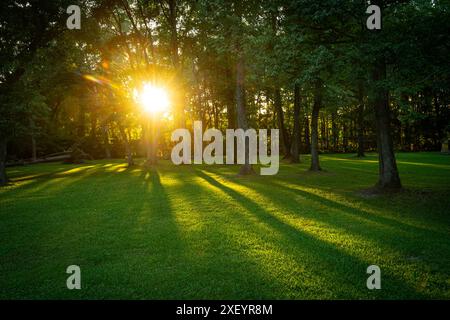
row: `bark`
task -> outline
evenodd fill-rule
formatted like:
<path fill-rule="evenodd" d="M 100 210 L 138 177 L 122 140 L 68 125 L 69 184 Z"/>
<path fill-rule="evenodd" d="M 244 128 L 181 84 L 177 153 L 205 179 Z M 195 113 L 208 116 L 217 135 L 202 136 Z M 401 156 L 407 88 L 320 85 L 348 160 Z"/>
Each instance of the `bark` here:
<path fill-rule="evenodd" d="M 242 54 L 238 54 L 236 69 L 236 99 L 237 121 L 238 127 L 243 129 L 244 131 L 248 129 L 245 98 L 244 75 L 244 62 Z M 248 175 L 254 173 L 253 169 L 249 161 L 249 150 L 248 141 L 246 141 L 245 146 L 245 163 L 241 166 L 239 174 L 242 175 Z"/>
<path fill-rule="evenodd" d="M 0 186 L 1 186 L 5 185 L 8 181 L 6 173 L 6 165 L 7 145 L 7 139 L 4 137 L 0 137 Z"/>
<path fill-rule="evenodd" d="M 278 126 L 281 132 L 281 145 L 282 151 L 285 157 L 286 158 L 290 158 L 290 147 L 288 133 L 285 126 L 284 115 L 282 107 L 282 100 L 281 95 L 280 88 L 276 87 L 274 91 L 274 105 L 277 116 L 277 118 Z"/>
<path fill-rule="evenodd" d="M 318 124 L 319 112 L 321 107 L 322 101 L 322 84 L 319 79 L 315 84 L 314 100 L 312 113 L 311 128 L 311 164 L 310 171 L 319 171 L 321 170 L 319 162 L 318 145 Z"/>
<path fill-rule="evenodd" d="M 291 163 L 300 163 L 300 143 L 301 139 L 300 134 L 300 125 L 301 103 L 301 98 L 300 87 L 295 83 L 294 90 L 294 122 L 292 142 L 291 155 Z"/>
<path fill-rule="evenodd" d="M 378 84 L 386 78 L 386 64 L 384 58 L 378 58 L 374 65 L 371 76 L 375 86 L 373 90 L 372 103 L 375 113 L 375 117 L 377 130 L 377 143 L 379 158 L 379 178 L 376 187 L 381 190 L 392 189 L 401 189 L 401 184 L 396 163 L 391 132 L 390 123 L 391 119 L 390 110 L 388 102 L 388 91 Z"/>

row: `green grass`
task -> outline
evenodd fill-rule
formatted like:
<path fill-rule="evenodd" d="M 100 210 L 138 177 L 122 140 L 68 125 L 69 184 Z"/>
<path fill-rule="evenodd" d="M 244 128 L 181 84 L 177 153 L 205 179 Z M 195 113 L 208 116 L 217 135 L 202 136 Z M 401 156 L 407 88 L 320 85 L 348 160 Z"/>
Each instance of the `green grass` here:
<path fill-rule="evenodd" d="M 47 164 L 10 168 L 11 185 L 0 190 L 0 298 L 47 298 L 82 299 L 87 298 L 176 299 L 391 299 L 450 298 L 450 157 L 436 153 L 398 154 L 399 171 L 406 191 L 398 194 L 364 197 L 359 191 L 375 184 L 377 177 L 377 157 L 373 154 L 362 161 L 351 155 L 321 155 L 321 164 L 326 172 L 312 173 L 307 171 L 309 158 L 305 156 L 301 165 L 282 164 L 278 176 L 237 177 L 237 166 L 175 166 L 167 161 L 148 171 L 139 166 L 128 169 L 122 161 L 96 161 L 81 165 Z M 65 268 L 73 264 L 81 266 L 82 290 L 67 290 Z M 380 266 L 382 274 L 382 290 L 366 289 L 366 268 L 373 264 Z"/>

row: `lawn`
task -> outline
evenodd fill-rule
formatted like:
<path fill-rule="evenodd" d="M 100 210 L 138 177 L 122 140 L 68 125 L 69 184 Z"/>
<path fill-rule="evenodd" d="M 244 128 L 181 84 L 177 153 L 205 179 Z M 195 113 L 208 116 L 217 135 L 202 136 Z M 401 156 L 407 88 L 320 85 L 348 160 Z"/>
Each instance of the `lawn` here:
<path fill-rule="evenodd" d="M 401 178 L 406 190 L 402 193 L 376 196 L 360 192 L 377 182 L 377 158 L 374 153 L 362 160 L 350 155 L 320 155 L 324 172 L 312 173 L 307 171 L 309 158 L 305 156 L 301 165 L 282 164 L 278 176 L 237 177 L 237 166 L 175 166 L 165 161 L 149 171 L 140 166 L 129 168 L 120 160 L 94 161 L 81 165 L 47 164 L 9 168 L 12 184 L 0 190 L 0 298 L 41 299 L 127 298 L 134 299 L 409 299 L 450 298 L 450 157 L 436 153 L 399 153 L 397 157 Z M 73 264 L 81 266 L 82 290 L 66 289 L 66 267 Z M 373 263 L 381 268 L 381 290 L 368 290 L 366 286 L 366 268 Z"/>

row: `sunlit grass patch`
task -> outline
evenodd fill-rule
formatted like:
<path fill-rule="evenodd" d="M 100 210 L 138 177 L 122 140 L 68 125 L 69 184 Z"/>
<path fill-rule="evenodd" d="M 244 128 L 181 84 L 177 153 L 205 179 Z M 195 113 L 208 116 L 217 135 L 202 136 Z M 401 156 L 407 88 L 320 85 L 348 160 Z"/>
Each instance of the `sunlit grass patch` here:
<path fill-rule="evenodd" d="M 308 155 L 299 166 L 283 162 L 277 176 L 238 177 L 238 166 L 175 166 L 165 160 L 152 168 L 138 165 L 130 168 L 121 160 L 94 161 L 81 165 L 46 164 L 11 168 L 12 180 L 10 185 L 0 190 L 0 282 L 2 298 L 223 298 L 231 299 L 286 298 L 306 299 L 329 298 L 369 299 L 378 298 L 450 298 L 450 202 L 448 198 L 450 158 L 436 153 L 398 154 L 400 174 L 407 192 L 370 198 L 362 197 L 357 191 L 375 184 L 377 176 L 376 154 L 369 154 L 367 159 L 358 159 L 351 155 L 325 155 L 321 156 L 324 173 L 315 174 L 308 171 Z M 65 268 L 73 263 L 81 266 L 83 289 L 76 292 L 65 289 Z M 382 290 L 370 291 L 366 288 L 366 267 L 372 264 L 379 265 L 382 271 Z"/>

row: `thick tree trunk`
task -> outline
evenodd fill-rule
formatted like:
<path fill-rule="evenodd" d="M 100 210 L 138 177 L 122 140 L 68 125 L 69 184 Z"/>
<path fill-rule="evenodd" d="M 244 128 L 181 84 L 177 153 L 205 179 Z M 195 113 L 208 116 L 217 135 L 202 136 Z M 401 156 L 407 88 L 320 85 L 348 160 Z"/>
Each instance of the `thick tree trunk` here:
<path fill-rule="evenodd" d="M 372 72 L 373 90 L 372 103 L 375 113 L 377 132 L 377 143 L 379 158 L 379 179 L 376 185 L 376 187 L 382 190 L 389 189 L 401 189 L 401 184 L 396 163 L 390 125 L 390 110 L 388 102 L 388 91 L 380 85 L 380 82 L 386 79 L 386 66 L 384 58 L 378 58 Z"/>
<path fill-rule="evenodd" d="M 6 173 L 6 165 L 7 145 L 7 139 L 2 137 L 0 137 L 0 186 L 1 186 L 5 185 L 8 181 Z"/>
<path fill-rule="evenodd" d="M 318 142 L 318 124 L 319 112 L 321 107 L 322 101 L 322 84 L 320 80 L 318 80 L 315 85 L 314 100 L 312 113 L 311 128 L 311 164 L 310 171 L 319 171 L 321 170 L 319 162 L 319 156 L 318 151 L 319 147 Z"/>
<path fill-rule="evenodd" d="M 277 114 L 277 118 L 278 126 L 281 132 L 281 147 L 285 158 L 290 158 L 290 147 L 288 134 L 285 126 L 284 117 L 284 113 L 282 107 L 282 100 L 281 95 L 280 88 L 276 87 L 274 91 L 274 104 L 275 110 Z"/>
<path fill-rule="evenodd" d="M 245 93 L 244 80 L 244 63 L 242 54 L 239 54 L 237 59 L 236 72 L 236 99 L 237 121 L 238 127 L 244 130 L 244 131 L 248 129 L 247 117 L 246 110 Z M 253 169 L 250 163 L 249 154 L 249 148 L 248 141 L 246 141 L 245 146 L 245 163 L 241 166 L 239 174 L 242 175 L 248 175 L 254 173 Z"/>
<path fill-rule="evenodd" d="M 301 96 L 300 89 L 299 85 L 295 84 L 294 89 L 294 122 L 292 142 L 291 155 L 291 163 L 300 163 L 300 143 L 301 139 L 300 134 L 301 130 L 300 125 L 301 103 Z"/>

